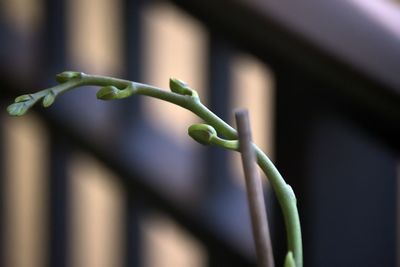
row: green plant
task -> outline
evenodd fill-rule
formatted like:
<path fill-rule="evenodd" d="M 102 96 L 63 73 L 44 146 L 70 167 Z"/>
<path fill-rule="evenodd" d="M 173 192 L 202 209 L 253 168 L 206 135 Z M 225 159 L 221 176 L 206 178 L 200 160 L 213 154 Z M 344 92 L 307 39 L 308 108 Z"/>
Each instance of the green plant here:
<path fill-rule="evenodd" d="M 170 79 L 170 86 L 171 92 L 148 85 L 110 77 L 90 75 L 79 72 L 66 71 L 56 76 L 56 80 L 60 83 L 58 85 L 32 94 L 28 94 L 17 97 L 14 103 L 8 106 L 7 110 L 10 115 L 17 116 L 23 115 L 35 104 L 41 100 L 44 107 L 48 107 L 53 104 L 57 96 L 75 88 L 88 85 L 97 86 L 101 87 L 97 94 L 97 98 L 104 100 L 120 99 L 128 97 L 132 95 L 144 95 L 160 99 L 177 105 L 191 111 L 205 121 L 206 124 L 196 124 L 189 127 L 188 134 L 195 140 L 204 145 L 213 145 L 238 152 L 239 144 L 236 130 L 217 116 L 201 103 L 200 99 L 196 91 L 191 88 L 185 83 L 176 79 Z M 286 183 L 277 169 L 263 151 L 254 144 L 254 148 L 256 152 L 257 162 L 268 178 L 277 198 L 283 212 L 286 229 L 288 248 L 284 266 L 287 267 L 303 267 L 301 232 L 299 218 L 295 194 L 290 186 Z"/>

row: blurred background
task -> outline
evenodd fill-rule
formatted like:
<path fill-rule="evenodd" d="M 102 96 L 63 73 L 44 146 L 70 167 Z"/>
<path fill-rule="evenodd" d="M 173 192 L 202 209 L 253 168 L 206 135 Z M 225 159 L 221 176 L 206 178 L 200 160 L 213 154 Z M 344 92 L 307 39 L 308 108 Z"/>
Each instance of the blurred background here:
<path fill-rule="evenodd" d="M 200 120 L 186 110 L 141 95 L 119 101 L 103 102 L 95 99 L 96 88 L 88 87 L 63 95 L 47 111 L 39 106 L 22 118 L 11 118 L 5 113 L 6 106 L 18 95 L 53 86 L 55 74 L 67 70 L 114 76 L 151 84 L 167 89 L 169 76 L 182 79 L 198 91 L 203 102 L 219 116 L 233 125 L 233 110 L 241 106 L 249 109 L 255 142 L 270 156 L 297 195 L 303 230 L 305 266 L 400 266 L 400 164 L 400 2 L 385 0 L 339 0 L 269 1 L 245 0 L 193 1 L 171 0 L 0 0 L 0 7 L 0 149 L 0 266 L 14 267 L 63 266 L 156 266 L 256 266 L 254 250 L 239 154 L 201 146 L 187 137 L 187 128 Z M 286 250 L 286 240 L 280 210 L 266 181 L 265 192 L 277 266 L 281 266 Z"/>

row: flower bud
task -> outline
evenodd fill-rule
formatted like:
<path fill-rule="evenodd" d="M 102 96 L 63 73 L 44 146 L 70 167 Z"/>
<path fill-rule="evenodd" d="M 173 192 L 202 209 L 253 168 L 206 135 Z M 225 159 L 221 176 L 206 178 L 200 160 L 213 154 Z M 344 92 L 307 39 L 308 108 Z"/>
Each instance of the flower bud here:
<path fill-rule="evenodd" d="M 96 95 L 98 99 L 107 100 L 115 99 L 118 98 L 119 89 L 114 86 L 104 86 L 98 91 Z"/>
<path fill-rule="evenodd" d="M 48 107 L 54 103 L 56 96 L 51 90 L 43 99 L 42 103 L 43 107 Z"/>
<path fill-rule="evenodd" d="M 60 83 L 64 83 L 72 79 L 77 78 L 81 78 L 82 74 L 81 72 L 69 71 L 65 71 L 61 73 L 56 75 L 56 81 Z"/>
<path fill-rule="evenodd" d="M 30 105 L 28 105 L 24 102 L 20 102 L 18 103 L 14 103 L 8 106 L 7 109 L 8 113 L 12 116 L 20 116 L 24 115 L 27 111 L 29 109 Z"/>
<path fill-rule="evenodd" d="M 31 95 L 30 94 L 26 94 L 24 95 L 19 96 L 15 99 L 15 103 L 23 102 L 28 101 L 33 99 Z"/>
<path fill-rule="evenodd" d="M 189 87 L 185 82 L 178 79 L 172 78 L 170 78 L 170 80 L 169 85 L 172 92 L 182 95 L 188 95 L 194 97 L 198 97 L 198 96 L 197 92 Z"/>
<path fill-rule="evenodd" d="M 213 138 L 217 136 L 217 132 L 216 131 L 212 126 L 205 124 L 195 124 L 190 126 L 188 130 L 188 134 L 195 140 L 201 144 L 205 145 L 209 145 L 211 142 Z"/>

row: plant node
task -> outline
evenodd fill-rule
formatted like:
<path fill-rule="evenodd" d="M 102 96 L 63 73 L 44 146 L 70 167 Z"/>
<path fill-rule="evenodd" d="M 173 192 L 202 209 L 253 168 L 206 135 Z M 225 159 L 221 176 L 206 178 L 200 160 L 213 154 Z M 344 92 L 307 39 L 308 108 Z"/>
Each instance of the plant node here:
<path fill-rule="evenodd" d="M 181 80 L 174 78 L 170 78 L 170 80 L 169 85 L 172 92 L 182 95 L 187 95 L 191 96 L 195 98 L 199 98 L 199 97 L 196 91 L 189 87 L 188 84 Z"/>
<path fill-rule="evenodd" d="M 81 78 L 84 74 L 82 72 L 70 71 L 65 71 L 56 75 L 56 81 L 61 84 L 66 82 L 72 79 L 79 78 Z"/>

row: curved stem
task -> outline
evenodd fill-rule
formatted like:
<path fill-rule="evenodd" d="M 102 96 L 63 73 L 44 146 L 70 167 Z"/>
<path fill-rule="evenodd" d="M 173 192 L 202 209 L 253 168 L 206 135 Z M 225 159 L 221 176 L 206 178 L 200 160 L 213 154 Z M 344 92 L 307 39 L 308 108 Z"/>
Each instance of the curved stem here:
<path fill-rule="evenodd" d="M 292 252 L 297 267 L 299 266 L 303 266 L 302 243 L 301 229 L 299 216 L 297 208 L 297 201 L 295 195 L 291 186 L 287 184 L 277 169 L 271 161 L 261 149 L 254 145 L 258 164 L 268 178 L 275 193 L 282 210 L 287 233 L 288 250 Z"/>
<path fill-rule="evenodd" d="M 103 76 L 89 75 L 83 73 L 73 72 L 65 72 L 58 75 L 59 80 L 63 83 L 48 89 L 43 90 L 33 94 L 26 95 L 16 98 L 15 103 L 9 106 L 8 110 L 10 114 L 18 116 L 22 115 L 39 100 L 43 98 L 43 105 L 47 106 L 51 105 L 57 96 L 73 89 L 77 87 L 89 85 L 108 87 L 103 93 L 97 96 L 106 99 L 119 99 L 127 97 L 133 94 L 145 95 L 156 98 L 175 104 L 191 111 L 202 119 L 216 130 L 218 134 L 224 136 L 227 140 L 222 139 L 218 137 L 213 140 L 212 144 L 232 150 L 238 150 L 237 133 L 235 129 L 221 119 L 201 103 L 196 92 L 188 94 L 191 89 L 168 91 L 152 86 L 121 79 Z M 284 180 L 274 165 L 261 149 L 254 145 L 256 152 L 258 164 L 267 176 L 276 195 L 283 212 L 287 235 L 288 247 L 289 253 L 292 252 L 296 267 L 302 267 L 303 263 L 302 256 L 302 245 L 300 224 L 295 195 L 292 189 Z"/>

